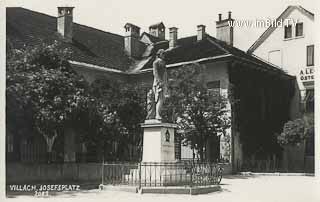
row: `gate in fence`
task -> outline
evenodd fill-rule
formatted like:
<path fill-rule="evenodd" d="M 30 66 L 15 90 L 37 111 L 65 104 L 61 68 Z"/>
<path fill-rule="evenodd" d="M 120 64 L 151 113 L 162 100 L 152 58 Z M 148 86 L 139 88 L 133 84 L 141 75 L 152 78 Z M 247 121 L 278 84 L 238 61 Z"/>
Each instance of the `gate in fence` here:
<path fill-rule="evenodd" d="M 170 186 L 197 186 L 214 185 L 219 184 L 222 178 L 222 168 L 218 164 L 214 163 L 204 163 L 186 162 L 164 163 L 165 162 L 157 163 L 152 162 L 148 163 L 145 162 L 141 163 L 103 163 L 102 168 L 102 185 L 126 185 L 140 187 L 147 187 Z"/>

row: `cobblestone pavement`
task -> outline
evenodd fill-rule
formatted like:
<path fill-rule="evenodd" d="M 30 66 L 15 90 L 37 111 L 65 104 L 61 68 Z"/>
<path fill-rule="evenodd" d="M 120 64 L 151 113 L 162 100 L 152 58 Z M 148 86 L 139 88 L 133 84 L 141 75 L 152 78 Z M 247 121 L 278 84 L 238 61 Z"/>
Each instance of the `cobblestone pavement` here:
<path fill-rule="evenodd" d="M 320 202 L 320 190 L 319 183 L 315 177 L 307 176 L 226 176 L 221 183 L 222 190 L 218 192 L 207 194 L 189 196 L 191 195 L 155 194 L 138 194 L 126 192 L 114 191 L 101 191 L 97 189 L 89 190 L 83 190 L 76 192 L 62 192 L 51 194 L 49 192 L 49 198 L 58 198 L 60 202 L 65 200 L 70 201 L 76 200 L 79 201 L 97 200 L 98 199 L 102 201 L 150 201 L 154 202 L 159 201 L 163 201 L 167 202 L 172 201 L 184 202 L 188 201 L 197 202 L 211 201 L 220 202 L 288 202 Z M 30 195 L 20 195 L 16 196 L 12 196 L 10 201 L 17 200 L 21 201 L 34 200 L 34 196 Z"/>

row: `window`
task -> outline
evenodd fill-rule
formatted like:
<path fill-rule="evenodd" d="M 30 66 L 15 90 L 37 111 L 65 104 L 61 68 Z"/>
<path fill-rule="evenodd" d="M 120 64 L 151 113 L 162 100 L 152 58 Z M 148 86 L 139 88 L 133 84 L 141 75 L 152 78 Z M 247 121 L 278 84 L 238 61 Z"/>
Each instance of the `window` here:
<path fill-rule="evenodd" d="M 295 35 L 296 37 L 301 36 L 303 36 L 303 23 L 297 23 L 296 26 L 295 31 Z"/>
<path fill-rule="evenodd" d="M 313 66 L 314 64 L 314 45 L 309 45 L 311 46 L 307 46 L 307 66 Z"/>
<path fill-rule="evenodd" d="M 292 25 L 287 25 L 289 26 L 285 26 L 284 31 L 285 31 L 284 36 L 285 39 L 292 38 Z"/>
<path fill-rule="evenodd" d="M 219 80 L 217 81 L 208 82 L 207 85 L 210 96 L 211 95 L 215 96 L 220 95 L 220 82 Z"/>

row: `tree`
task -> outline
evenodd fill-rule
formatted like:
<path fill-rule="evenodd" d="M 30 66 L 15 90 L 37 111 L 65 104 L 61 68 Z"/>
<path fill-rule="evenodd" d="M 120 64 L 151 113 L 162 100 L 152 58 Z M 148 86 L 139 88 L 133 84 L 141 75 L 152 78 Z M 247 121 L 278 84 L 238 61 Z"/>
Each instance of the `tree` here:
<path fill-rule="evenodd" d="M 165 102 L 163 113 L 163 117 L 168 121 L 173 122 L 178 124 L 178 127 L 182 137 L 183 143 L 191 146 L 191 148 L 195 148 L 199 153 L 202 161 L 204 160 L 204 150 L 205 152 L 207 142 L 211 139 L 214 148 L 219 148 L 219 136 L 226 133 L 226 129 L 230 127 L 230 118 L 228 113 L 226 96 L 218 94 L 208 89 L 205 78 L 204 67 L 198 64 L 194 64 L 189 66 L 185 66 L 180 69 L 171 71 L 169 75 L 169 87 L 170 97 Z M 216 149 L 214 159 L 219 158 L 219 155 Z"/>
<path fill-rule="evenodd" d="M 130 153 L 128 145 L 130 144 L 141 148 L 141 140 L 142 130 L 139 124 L 143 122 L 145 115 L 144 103 L 145 99 L 141 92 L 139 87 L 105 78 L 100 79 L 96 81 L 91 85 L 86 82 L 83 77 L 73 70 L 68 61 L 71 52 L 67 49 L 62 48 L 62 44 L 56 42 L 52 45 L 42 44 L 31 47 L 26 47 L 20 50 L 16 50 L 12 48 L 10 41 L 7 41 L 7 86 L 6 90 L 7 130 L 15 134 L 25 135 L 25 133 L 34 134 L 40 134 L 45 140 L 47 144 L 47 151 L 50 153 L 57 137 L 64 133 L 66 128 L 71 127 L 80 137 L 80 142 L 84 143 L 98 155 L 98 159 L 102 159 L 103 152 L 104 148 L 110 148 L 114 142 L 119 144 L 118 149 L 116 154 L 108 153 L 115 156 L 119 159 L 124 159 L 124 152 Z"/>
<path fill-rule="evenodd" d="M 307 117 L 300 119 L 296 119 L 292 121 L 291 120 L 285 123 L 283 129 L 282 133 L 277 136 L 277 140 L 278 142 L 281 146 L 290 145 L 296 145 L 301 143 L 312 134 L 313 134 L 314 126 L 314 119 L 311 117 Z"/>
<path fill-rule="evenodd" d="M 109 150 L 105 151 L 108 156 L 112 156 L 114 160 L 126 160 L 138 157 L 132 155 L 136 153 L 141 154 L 142 138 L 142 129 L 140 125 L 143 121 L 146 115 L 145 106 L 145 96 L 143 95 L 143 91 L 140 87 L 111 79 L 108 80 L 104 79 L 98 79 L 91 86 L 91 95 L 96 99 L 95 109 L 99 110 L 103 105 L 104 109 L 104 114 L 102 114 L 101 121 L 95 122 L 97 128 L 101 128 L 101 130 L 96 133 L 99 137 L 101 143 L 100 148 L 105 149 L 109 148 Z M 110 149 L 115 142 L 117 145 L 116 154 Z M 139 149 L 135 152 L 130 149 L 129 145 Z M 129 156 L 125 155 L 129 153 Z"/>
<path fill-rule="evenodd" d="M 88 106 L 90 99 L 88 92 L 88 86 L 84 79 L 73 70 L 68 62 L 68 58 L 70 54 L 70 50 L 61 48 L 61 44 L 56 43 L 49 45 L 43 43 L 37 46 L 31 47 L 26 47 L 21 50 L 10 49 L 7 55 L 6 77 L 7 85 L 6 89 L 7 105 L 7 114 L 9 117 L 7 124 L 9 128 L 16 128 L 17 126 L 30 124 L 32 132 L 36 132 L 44 137 L 47 144 L 47 151 L 50 153 L 56 138 L 63 133 L 63 128 L 77 118 L 76 114 L 84 108 Z"/>

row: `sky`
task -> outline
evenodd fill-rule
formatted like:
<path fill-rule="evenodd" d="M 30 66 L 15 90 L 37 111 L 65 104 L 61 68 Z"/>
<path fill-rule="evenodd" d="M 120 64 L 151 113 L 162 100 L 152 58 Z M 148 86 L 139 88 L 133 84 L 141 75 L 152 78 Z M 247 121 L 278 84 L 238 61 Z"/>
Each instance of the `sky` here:
<path fill-rule="evenodd" d="M 97 28 L 105 31 L 123 35 L 124 31 L 123 25 L 128 22 L 132 23 L 141 27 L 141 33 L 148 30 L 149 25 L 162 21 L 167 28 L 166 33 L 168 39 L 168 28 L 173 26 L 178 27 L 178 38 L 182 37 L 195 35 L 197 25 L 202 24 L 206 25 L 206 32 L 214 37 L 216 27 L 215 22 L 218 18 L 218 14 L 222 12 L 222 19 L 227 16 L 228 11 L 232 11 L 232 17 L 237 20 L 246 20 L 253 21 L 257 19 L 275 19 L 285 10 L 288 5 L 300 5 L 315 14 L 315 5 L 317 0 L 236 0 L 238 1 L 216 0 L 80 0 L 52 0 L 48 1 L 40 0 L 5 0 L 5 6 L 18 6 L 54 16 L 57 16 L 57 6 L 74 6 L 74 21 L 78 23 Z M 242 27 L 236 27 L 234 30 L 234 45 L 240 49 L 247 50 L 262 33 L 267 27 L 256 28 Z"/>

